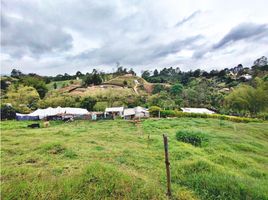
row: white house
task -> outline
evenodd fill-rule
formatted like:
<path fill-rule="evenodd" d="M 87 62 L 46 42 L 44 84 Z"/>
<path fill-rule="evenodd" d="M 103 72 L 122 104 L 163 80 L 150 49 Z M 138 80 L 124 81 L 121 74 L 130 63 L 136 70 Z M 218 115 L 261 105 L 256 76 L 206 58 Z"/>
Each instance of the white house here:
<path fill-rule="evenodd" d="M 188 113 L 194 113 L 209 114 L 214 114 L 215 112 L 205 108 L 181 108 L 182 111 Z"/>

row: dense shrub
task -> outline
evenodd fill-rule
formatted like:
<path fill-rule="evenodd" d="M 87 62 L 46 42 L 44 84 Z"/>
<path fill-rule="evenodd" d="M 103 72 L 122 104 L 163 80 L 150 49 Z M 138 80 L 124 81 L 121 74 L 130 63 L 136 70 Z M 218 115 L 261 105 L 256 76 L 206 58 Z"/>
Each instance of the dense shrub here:
<path fill-rule="evenodd" d="M 176 111 L 172 110 L 162 110 L 161 113 L 161 117 L 176 117 Z"/>
<path fill-rule="evenodd" d="M 6 95 L 7 99 L 6 97 L 3 101 L 5 103 L 9 103 L 15 108 L 17 112 L 24 113 L 28 113 L 32 110 L 36 109 L 38 106 L 38 102 L 40 99 L 39 95 L 35 88 L 28 86 L 23 86 L 21 85 L 17 86 L 13 85 L 15 86 L 10 86 Z"/>
<path fill-rule="evenodd" d="M 95 98 L 88 96 L 90 97 L 86 97 L 82 99 L 80 107 L 81 106 L 83 108 L 88 109 L 86 110 L 92 111 L 94 106 L 95 106 L 95 105 L 97 101 Z"/>
<path fill-rule="evenodd" d="M 1 120 L 4 120 L 9 119 L 7 120 L 15 119 L 16 117 L 16 111 L 12 106 L 4 105 L 1 107 Z"/>
<path fill-rule="evenodd" d="M 184 143 L 189 143 L 195 146 L 202 146 L 202 142 L 203 143 L 207 141 L 207 138 L 203 135 L 205 134 L 199 131 L 185 130 L 181 130 L 176 133 L 176 139 L 179 141 L 186 142 Z"/>
<path fill-rule="evenodd" d="M 41 99 L 43 99 L 48 91 L 48 89 L 45 82 L 42 77 L 36 76 L 27 76 L 23 77 L 20 81 L 26 86 L 30 86 L 35 88 L 39 95 Z"/>
<path fill-rule="evenodd" d="M 155 117 L 159 116 L 159 112 L 161 112 L 161 108 L 157 106 L 151 106 L 149 109 L 150 115 L 154 117 Z"/>
<path fill-rule="evenodd" d="M 97 102 L 93 108 L 94 111 L 105 111 L 106 107 L 108 107 L 108 106 L 107 102 Z"/>
<path fill-rule="evenodd" d="M 258 114 L 257 117 L 257 118 L 265 120 L 268 120 L 268 113 L 260 113 L 262 114 Z"/>

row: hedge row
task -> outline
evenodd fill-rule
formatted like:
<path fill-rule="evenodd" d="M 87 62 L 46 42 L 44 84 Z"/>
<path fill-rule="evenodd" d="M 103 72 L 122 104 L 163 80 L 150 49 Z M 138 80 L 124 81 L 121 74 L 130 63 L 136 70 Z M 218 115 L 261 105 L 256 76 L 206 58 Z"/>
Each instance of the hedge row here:
<path fill-rule="evenodd" d="M 246 123 L 251 122 L 259 122 L 263 120 L 253 118 L 249 118 L 241 117 L 232 116 L 216 114 L 210 114 L 192 113 L 187 113 L 179 111 L 173 110 L 162 110 L 161 112 L 160 110 L 161 117 L 165 117 L 163 118 L 170 117 L 184 117 L 201 118 L 212 118 L 224 120 L 227 120 L 235 122 L 242 122 Z"/>

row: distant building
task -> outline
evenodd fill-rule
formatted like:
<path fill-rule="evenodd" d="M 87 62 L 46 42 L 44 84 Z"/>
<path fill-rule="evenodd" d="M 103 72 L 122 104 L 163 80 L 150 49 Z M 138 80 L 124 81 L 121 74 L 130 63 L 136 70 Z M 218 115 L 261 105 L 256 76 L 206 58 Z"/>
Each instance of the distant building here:
<path fill-rule="evenodd" d="M 122 117 L 123 115 L 124 107 L 109 107 L 111 108 L 106 108 L 105 111 L 105 117 L 107 115 L 111 115 L 115 117 L 115 116 L 119 116 Z"/>
<path fill-rule="evenodd" d="M 240 76 L 246 79 L 247 80 L 251 80 L 252 78 L 252 76 L 248 74 L 243 74 L 245 75 Z"/>
<path fill-rule="evenodd" d="M 135 116 L 135 109 L 133 108 L 126 108 L 128 109 L 124 109 L 124 115 L 123 113 L 124 119 L 133 119 Z"/>
<path fill-rule="evenodd" d="M 141 84 L 138 82 L 139 81 L 135 79 L 134 82 L 136 84 Z"/>
<path fill-rule="evenodd" d="M 182 111 L 188 113 L 193 113 L 208 114 L 214 114 L 215 112 L 210 110 L 206 108 L 181 108 Z"/>
<path fill-rule="evenodd" d="M 149 117 L 149 113 L 148 109 L 138 106 L 139 107 L 131 108 L 124 109 L 124 119 L 142 118 L 146 118 Z"/>
<path fill-rule="evenodd" d="M 24 120 L 24 119 L 28 120 L 28 119 L 37 117 L 40 119 L 46 118 L 50 118 L 53 116 L 70 116 L 75 117 L 80 116 L 87 115 L 90 113 L 85 109 L 80 108 L 62 107 L 64 108 L 60 107 L 55 108 L 49 107 L 50 108 L 42 109 L 38 109 L 33 112 L 29 114 L 24 114 L 16 113 L 17 119 L 20 120 Z"/>
<path fill-rule="evenodd" d="M 134 75 L 131 73 L 127 73 L 129 74 L 124 74 L 125 77 L 132 77 Z"/>
<path fill-rule="evenodd" d="M 149 117 L 149 113 L 148 109 L 138 106 L 134 108 L 132 108 L 116 107 L 106 108 L 105 111 L 105 116 L 113 116 L 113 117 L 117 116 L 124 117 L 124 119 L 142 118 Z"/>

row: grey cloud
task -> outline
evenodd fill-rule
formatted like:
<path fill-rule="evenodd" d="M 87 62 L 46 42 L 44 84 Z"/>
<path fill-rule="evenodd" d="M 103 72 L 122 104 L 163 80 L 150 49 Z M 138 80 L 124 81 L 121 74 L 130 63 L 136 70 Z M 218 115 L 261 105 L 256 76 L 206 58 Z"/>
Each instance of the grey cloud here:
<path fill-rule="evenodd" d="M 162 57 L 167 56 L 167 55 L 176 53 L 184 49 L 192 49 L 197 46 L 194 43 L 200 39 L 204 37 L 200 35 L 196 35 L 196 36 L 189 37 L 183 40 L 177 40 L 172 42 L 167 45 L 162 45 L 157 48 L 156 49 L 152 55 L 154 56 L 152 57 Z"/>
<path fill-rule="evenodd" d="M 201 58 L 207 53 L 210 51 L 211 47 L 209 47 L 203 46 L 205 47 L 201 47 L 199 48 L 194 52 L 192 57 L 196 59 L 200 59 Z"/>
<path fill-rule="evenodd" d="M 222 47 L 237 41 L 242 40 L 246 40 L 252 38 L 257 38 L 268 37 L 268 25 L 266 24 L 262 24 L 246 23 L 242 23 L 230 30 L 230 32 L 225 35 L 220 41 L 213 46 L 213 49 L 218 49 Z"/>
<path fill-rule="evenodd" d="M 210 45 L 204 45 L 196 50 L 193 55 L 192 57 L 196 59 L 200 59 L 206 54 L 213 51 L 222 50 L 229 45 L 242 40 L 255 43 L 260 43 L 263 41 L 268 41 L 268 25 L 266 24 L 243 23 L 242 23 L 233 28 L 218 42 L 214 44 Z M 222 54 L 226 54 L 223 51 Z"/>
<path fill-rule="evenodd" d="M 191 20 L 201 13 L 201 12 L 202 11 L 198 10 L 194 12 L 190 15 L 182 19 L 181 21 L 177 22 L 178 23 L 174 26 L 178 26 L 177 27 L 182 25 Z"/>
<path fill-rule="evenodd" d="M 15 57 L 20 57 L 24 55 L 39 56 L 46 53 L 53 53 L 59 51 L 66 51 L 72 47 L 72 36 L 64 31 L 59 27 L 52 24 L 48 24 L 44 22 L 36 21 L 32 19 L 34 21 L 25 20 L 7 16 L 2 14 L 1 18 L 3 23 L 1 25 L 2 36 L 1 39 L 1 44 L 4 51 Z"/>
<path fill-rule="evenodd" d="M 221 20 L 226 23 L 234 12 L 227 16 L 218 19 L 216 13 L 220 15 L 222 11 L 216 8 L 214 12 L 204 13 L 192 7 L 190 15 L 184 17 L 178 22 L 179 13 L 189 9 L 178 3 L 172 4 L 168 1 L 155 1 L 151 0 L 145 1 L 133 1 L 111 0 L 107 1 L 81 0 L 72 1 L 56 0 L 1 0 L 2 11 L 1 16 L 1 31 L 2 35 L 1 42 L 3 58 L 2 67 L 8 68 L 13 65 L 18 65 L 28 70 L 31 62 L 33 71 L 51 72 L 50 65 L 55 66 L 60 74 L 68 66 L 75 66 L 80 69 L 84 66 L 113 66 L 117 61 L 126 66 L 141 68 L 148 66 L 184 64 L 199 63 L 203 66 L 204 60 L 218 59 L 220 50 L 221 55 L 225 53 L 225 47 L 237 41 L 243 40 L 247 41 L 238 48 L 247 50 L 254 43 L 256 47 L 255 55 L 265 51 L 263 44 L 268 41 L 267 26 L 258 24 L 238 26 L 234 28 L 218 42 L 213 42 L 213 37 L 220 31 L 224 31 L 229 26 L 224 23 L 220 30 L 209 28 Z M 235 47 L 235 52 L 222 62 L 227 63 L 241 52 Z M 183 50 L 195 51 L 190 59 L 188 52 L 184 52 L 179 56 L 172 56 Z M 202 10 L 214 9 L 214 7 L 203 5 Z M 185 25 L 196 20 L 201 23 L 193 23 L 189 27 Z M 265 14 L 260 14 L 259 19 L 265 18 Z M 244 22 L 249 19 L 245 15 Z M 208 52 L 212 57 L 205 56 Z M 24 55 L 31 58 L 25 58 Z"/>
<path fill-rule="evenodd" d="M 147 64 L 153 60 L 157 60 L 167 56 L 170 54 L 173 54 L 185 49 L 194 49 L 196 46 L 196 42 L 204 36 L 197 35 L 181 40 L 176 40 L 166 44 L 154 44 L 146 46 L 145 47 L 136 43 L 125 47 L 124 42 L 111 45 L 108 44 L 100 48 L 86 51 L 79 54 L 73 57 L 68 58 L 71 60 L 73 59 L 78 60 L 87 60 L 92 63 L 99 64 L 105 64 L 109 65 L 113 64 L 118 61 L 132 65 Z"/>

